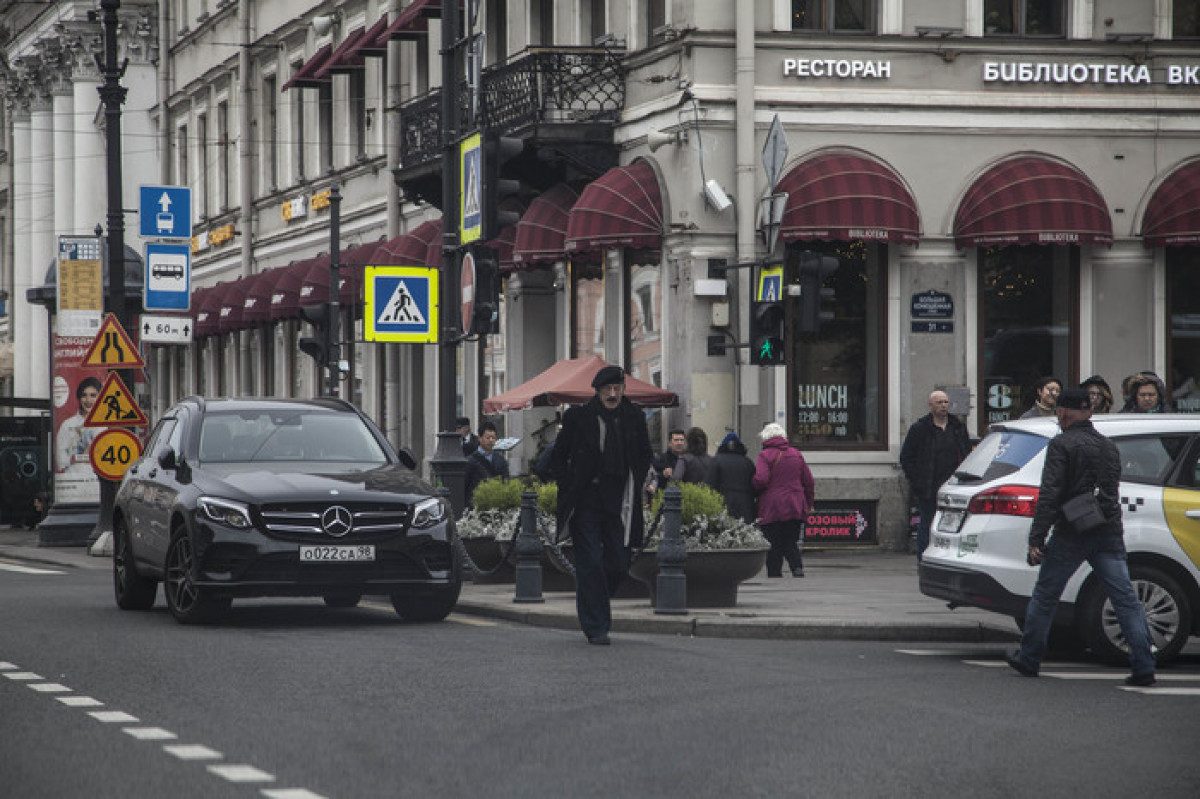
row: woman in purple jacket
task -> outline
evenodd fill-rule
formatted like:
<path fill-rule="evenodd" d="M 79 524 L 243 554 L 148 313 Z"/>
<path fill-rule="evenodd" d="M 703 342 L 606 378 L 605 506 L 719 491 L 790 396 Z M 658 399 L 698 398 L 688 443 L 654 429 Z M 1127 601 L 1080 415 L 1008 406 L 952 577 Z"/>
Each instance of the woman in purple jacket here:
<path fill-rule="evenodd" d="M 790 445 L 783 427 L 775 423 L 768 423 L 760 433 L 763 446 L 756 463 L 753 485 L 758 493 L 758 522 L 771 546 L 766 559 L 767 577 L 782 577 L 782 561 L 786 559 L 794 577 L 804 577 L 801 553 L 798 544 L 802 536 L 805 519 L 812 506 L 814 487 L 813 475 L 801 453 Z"/>

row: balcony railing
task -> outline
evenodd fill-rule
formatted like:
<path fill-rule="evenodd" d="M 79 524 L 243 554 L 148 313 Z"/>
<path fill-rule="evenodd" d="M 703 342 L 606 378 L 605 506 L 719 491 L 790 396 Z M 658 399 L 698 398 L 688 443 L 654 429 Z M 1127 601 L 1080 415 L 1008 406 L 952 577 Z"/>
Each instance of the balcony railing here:
<path fill-rule="evenodd" d="M 482 122 L 490 131 L 510 134 L 533 125 L 566 125 L 592 123 L 616 123 L 625 101 L 625 76 L 619 53 L 601 48 L 535 48 L 525 51 L 504 64 L 485 69 L 483 73 Z M 407 169 L 440 159 L 442 155 L 440 92 L 438 88 L 401 106 L 401 169 Z M 460 109 L 463 119 L 469 99 L 464 85 L 460 92 Z"/>

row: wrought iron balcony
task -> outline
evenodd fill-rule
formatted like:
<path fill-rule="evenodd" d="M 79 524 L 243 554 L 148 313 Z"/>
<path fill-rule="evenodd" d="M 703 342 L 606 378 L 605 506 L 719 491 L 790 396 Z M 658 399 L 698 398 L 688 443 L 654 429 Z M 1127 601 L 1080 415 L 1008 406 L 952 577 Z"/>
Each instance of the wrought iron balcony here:
<path fill-rule="evenodd" d="M 481 114 L 482 123 L 488 130 L 505 135 L 528 135 L 573 138 L 567 130 L 553 133 L 555 129 L 585 127 L 590 131 L 580 138 L 595 141 L 594 126 L 614 127 L 625 102 L 625 76 L 620 52 L 594 47 L 529 48 L 503 64 L 483 70 Z M 442 157 L 440 93 L 437 89 L 401 105 L 401 148 L 399 172 L 406 173 L 439 161 Z M 464 84 L 459 91 L 463 119 L 470 97 Z"/>

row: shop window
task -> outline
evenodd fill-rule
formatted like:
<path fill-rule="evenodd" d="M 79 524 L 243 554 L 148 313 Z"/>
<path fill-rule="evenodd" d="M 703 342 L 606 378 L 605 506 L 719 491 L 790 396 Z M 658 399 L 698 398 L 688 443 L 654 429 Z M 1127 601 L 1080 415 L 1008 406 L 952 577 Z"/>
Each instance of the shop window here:
<path fill-rule="evenodd" d="M 597 264 L 583 264 L 571 263 L 571 283 L 572 357 L 585 357 L 592 354 L 605 356 L 604 328 L 605 314 L 604 282 L 601 266 Z"/>
<path fill-rule="evenodd" d="M 1200 412 L 1200 247 L 1171 247 L 1166 250 L 1168 319 L 1169 326 L 1167 348 L 1169 366 L 1168 378 L 1171 401 L 1176 411 L 1193 413 Z"/>
<path fill-rule="evenodd" d="M 871 32 L 875 30 L 875 0 L 792 0 L 792 30 L 831 32 Z"/>
<path fill-rule="evenodd" d="M 1055 246 L 1007 246 L 981 249 L 979 253 L 979 279 L 981 350 L 979 361 L 984 412 L 979 414 L 980 434 L 990 423 L 1018 418 L 1035 403 L 1034 384 L 1043 376 L 1055 376 L 1064 385 L 1074 385 L 1077 299 L 1075 291 L 1078 257 L 1078 248 Z"/>
<path fill-rule="evenodd" d="M 661 332 L 662 300 L 661 288 L 662 280 L 662 267 L 657 261 L 650 263 L 639 263 L 635 262 L 629 267 L 625 284 L 628 288 L 627 314 L 628 322 L 628 356 L 626 360 L 633 376 L 643 381 L 662 387 L 662 373 L 663 347 Z M 662 409 L 645 409 L 651 441 L 662 441 Z"/>
<path fill-rule="evenodd" d="M 986 35 L 1051 36 L 1060 37 L 1064 35 L 1065 0 L 984 0 L 984 29 Z"/>
<path fill-rule="evenodd" d="M 887 246 L 857 242 L 813 242 L 788 248 L 787 282 L 801 284 L 802 300 L 788 305 L 786 315 L 794 333 L 791 342 L 788 411 L 792 429 L 803 447 L 830 449 L 845 448 L 877 448 L 885 446 L 886 370 L 885 347 Z"/>
<path fill-rule="evenodd" d="M 506 355 L 507 303 L 501 301 L 498 305 L 498 315 L 499 333 L 486 336 L 482 340 L 484 344 L 482 351 L 482 379 L 480 387 L 480 396 L 486 398 L 507 391 L 506 370 Z"/>
<path fill-rule="evenodd" d="M 1172 12 L 1172 38 L 1200 38 L 1200 0 L 1174 0 Z"/>

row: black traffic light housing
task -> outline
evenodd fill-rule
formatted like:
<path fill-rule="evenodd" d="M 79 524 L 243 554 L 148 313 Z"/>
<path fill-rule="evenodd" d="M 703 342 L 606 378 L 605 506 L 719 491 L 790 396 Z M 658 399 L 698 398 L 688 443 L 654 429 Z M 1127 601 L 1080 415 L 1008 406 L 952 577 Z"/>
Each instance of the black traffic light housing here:
<path fill-rule="evenodd" d="M 506 163 L 522 153 L 524 146 L 524 140 L 516 137 L 488 135 L 483 142 L 482 153 L 484 182 L 483 189 L 483 224 L 482 239 L 488 240 L 496 237 L 502 228 L 516 223 L 520 215 L 513 211 L 500 208 L 501 204 L 506 198 L 518 195 L 521 190 L 520 181 L 501 177 L 503 168 Z"/>
<path fill-rule="evenodd" d="M 300 350 L 312 357 L 318 366 L 324 368 L 335 360 L 331 333 L 332 303 L 326 302 L 300 306 L 300 314 L 303 319 L 313 325 L 315 329 L 315 335 L 310 337 L 301 337 L 298 342 Z"/>
<path fill-rule="evenodd" d="M 796 333 L 818 333 L 821 325 L 820 312 L 822 286 L 825 278 L 837 270 L 840 264 L 836 257 L 819 255 L 809 251 L 800 253 L 797 268 L 798 281 L 800 286 L 800 295 L 795 326 Z"/>
<path fill-rule="evenodd" d="M 750 329 L 751 336 L 750 357 L 751 364 L 762 366 L 779 366 L 787 363 L 784 343 L 785 311 L 782 299 L 753 300 L 751 304 Z"/>
<path fill-rule="evenodd" d="M 475 271 L 475 296 L 473 313 L 471 320 L 463 320 L 464 335 L 473 336 L 480 336 L 499 333 L 499 288 L 500 278 L 497 260 L 477 256 Z"/>

